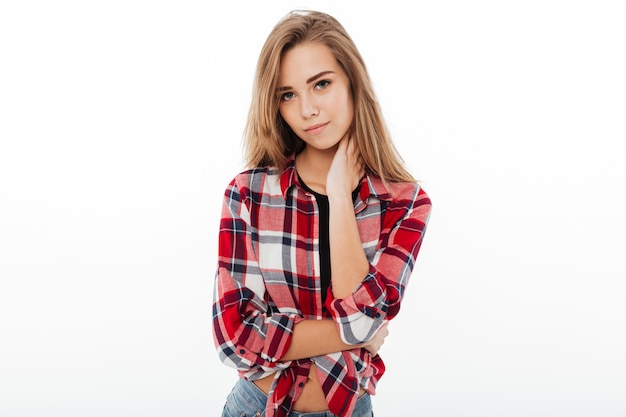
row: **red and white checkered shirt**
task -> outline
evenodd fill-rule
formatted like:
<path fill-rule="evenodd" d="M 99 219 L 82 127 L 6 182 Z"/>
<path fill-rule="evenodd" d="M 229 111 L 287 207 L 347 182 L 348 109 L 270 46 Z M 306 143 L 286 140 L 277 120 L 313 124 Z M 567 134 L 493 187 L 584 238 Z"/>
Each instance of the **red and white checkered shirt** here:
<path fill-rule="evenodd" d="M 245 171 L 234 178 L 226 189 L 220 226 L 218 259 L 213 310 L 214 339 L 222 362 L 238 370 L 240 376 L 253 381 L 275 373 L 266 408 L 266 417 L 286 417 L 302 391 L 313 362 L 331 412 L 342 417 L 350 416 L 362 387 L 371 394 L 375 394 L 375 388 L 386 367 L 378 354 L 373 357 L 367 350 L 360 348 L 294 361 L 281 361 L 289 347 L 294 325 L 302 320 L 334 319 L 344 342 L 355 345 L 368 341 L 384 323 L 396 315 L 424 235 L 431 208 L 430 199 L 417 183 L 388 183 L 386 187 L 379 178 L 368 174 L 362 180 L 354 208 L 362 245 L 370 264 L 370 271 L 351 295 L 343 299 L 333 299 L 331 290 L 327 292 L 326 302 L 322 302 L 320 277 L 318 208 L 314 195 L 302 189 L 292 160 L 283 173 L 271 168 L 258 168 Z"/>

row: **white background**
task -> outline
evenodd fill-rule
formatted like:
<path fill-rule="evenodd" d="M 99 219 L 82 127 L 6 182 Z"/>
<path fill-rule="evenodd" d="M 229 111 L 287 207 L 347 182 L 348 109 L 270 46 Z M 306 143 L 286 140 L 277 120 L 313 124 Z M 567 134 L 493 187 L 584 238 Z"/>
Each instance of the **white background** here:
<path fill-rule="evenodd" d="M 241 135 L 250 97 L 253 70 L 263 41 L 277 20 L 293 8 L 313 8 L 331 13 L 345 25 L 365 57 L 393 136 L 410 170 L 419 178 L 435 204 L 429 228 L 401 313 L 382 351 L 388 367 L 374 399 L 376 417 L 626 416 L 626 247 L 624 143 L 626 136 L 626 3 L 622 1 L 330 1 L 137 1 L 15 1 L 0 1 L 0 416 L 218 416 L 225 398 L 237 376 L 218 361 L 211 335 L 211 304 L 221 195 L 228 181 L 241 169 Z"/>

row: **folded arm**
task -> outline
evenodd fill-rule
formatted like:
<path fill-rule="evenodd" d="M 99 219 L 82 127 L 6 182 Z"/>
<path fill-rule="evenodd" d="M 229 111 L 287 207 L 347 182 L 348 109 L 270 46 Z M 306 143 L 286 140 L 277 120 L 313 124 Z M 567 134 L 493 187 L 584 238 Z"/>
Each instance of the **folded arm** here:
<path fill-rule="evenodd" d="M 344 199 L 331 200 L 330 234 L 333 300 L 330 305 L 330 311 L 340 330 L 343 342 L 354 344 L 366 342 L 372 338 L 384 324 L 398 313 L 403 294 L 419 251 L 431 208 L 430 199 L 418 185 L 404 186 L 404 196 L 389 202 L 381 214 L 382 224 L 379 242 L 373 259 L 367 260 L 359 236 L 357 222 L 351 202 Z"/>

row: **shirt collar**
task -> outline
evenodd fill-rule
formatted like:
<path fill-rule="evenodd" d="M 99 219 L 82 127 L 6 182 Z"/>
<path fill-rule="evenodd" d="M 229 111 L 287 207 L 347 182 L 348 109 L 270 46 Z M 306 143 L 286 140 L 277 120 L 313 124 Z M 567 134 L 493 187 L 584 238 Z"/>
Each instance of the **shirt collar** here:
<path fill-rule="evenodd" d="M 381 200 L 392 200 L 392 197 L 387 187 L 379 177 L 375 175 L 366 172 L 366 174 L 361 181 L 359 195 L 361 201 L 366 202 L 371 195 Z M 287 166 L 281 175 L 280 179 L 280 183 L 282 194 L 286 197 L 289 189 L 294 186 L 302 187 L 298 179 L 298 176 L 295 167 L 295 155 L 292 155 L 289 159 Z"/>

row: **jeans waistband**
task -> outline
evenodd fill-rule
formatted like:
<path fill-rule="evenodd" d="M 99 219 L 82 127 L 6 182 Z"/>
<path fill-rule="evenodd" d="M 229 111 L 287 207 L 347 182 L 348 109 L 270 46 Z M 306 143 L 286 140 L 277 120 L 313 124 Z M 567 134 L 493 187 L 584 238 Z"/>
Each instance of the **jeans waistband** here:
<path fill-rule="evenodd" d="M 245 395 L 245 396 L 251 403 L 260 404 L 264 410 L 267 399 L 267 395 L 258 387 L 254 383 L 243 378 L 240 378 L 236 384 L 234 389 Z M 357 399 L 353 415 L 366 417 L 372 415 L 371 398 L 369 394 L 365 393 Z M 335 417 L 335 415 L 329 411 L 309 412 L 301 412 L 291 411 L 288 417 Z"/>

